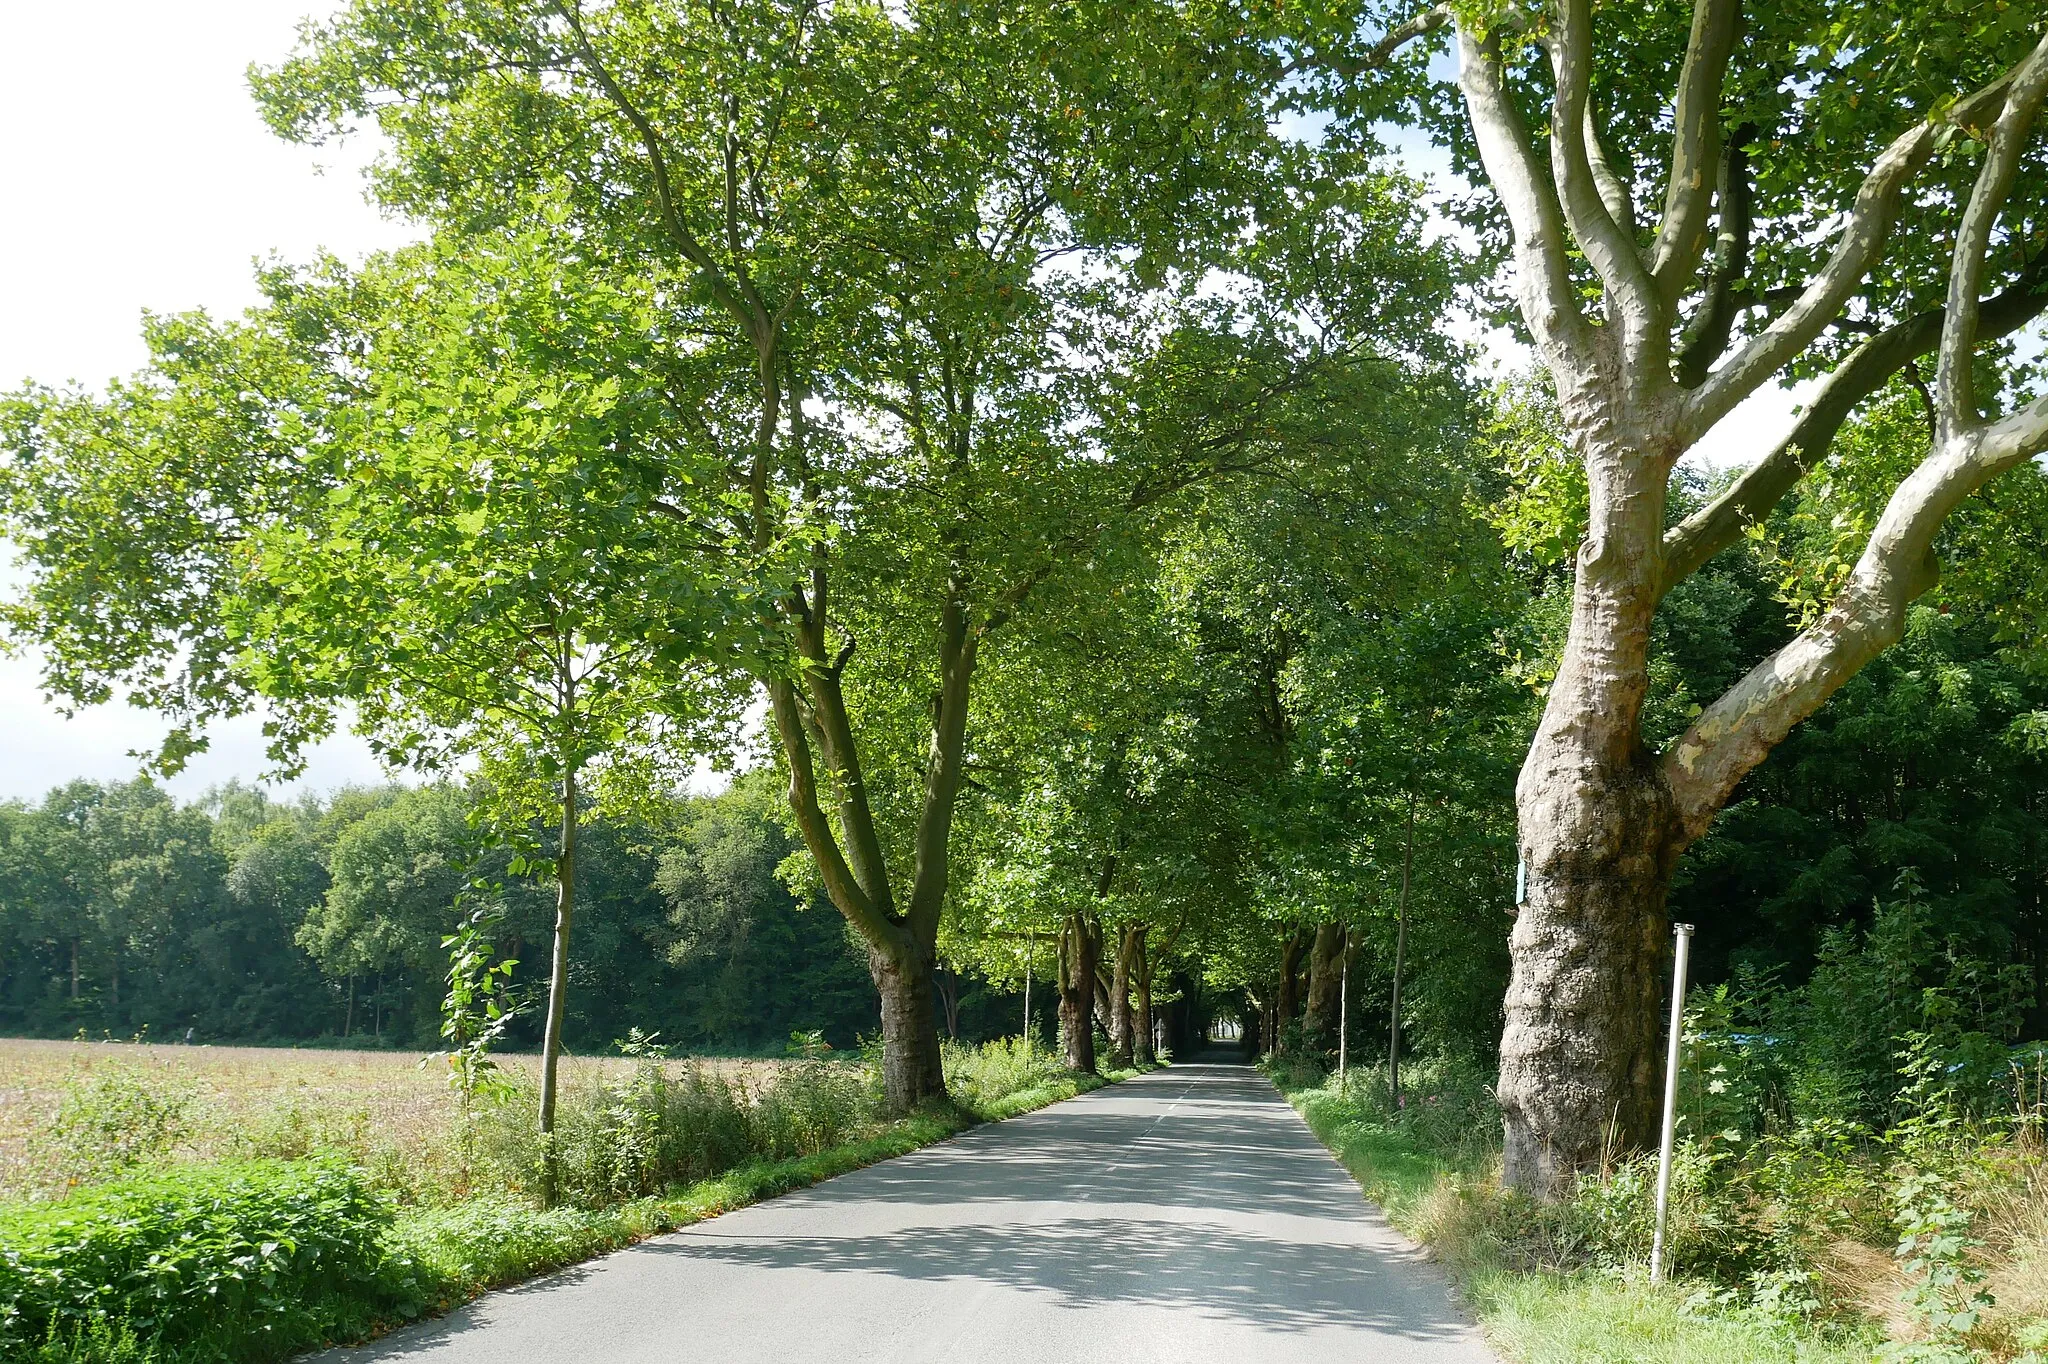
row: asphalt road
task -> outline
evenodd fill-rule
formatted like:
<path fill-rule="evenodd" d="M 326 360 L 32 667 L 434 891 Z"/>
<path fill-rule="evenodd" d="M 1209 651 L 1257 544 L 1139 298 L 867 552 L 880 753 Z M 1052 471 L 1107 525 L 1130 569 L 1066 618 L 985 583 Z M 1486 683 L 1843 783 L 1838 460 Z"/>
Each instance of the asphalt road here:
<path fill-rule="evenodd" d="M 1240 1066 L 1183 1065 L 1129 1081 L 491 1295 L 354 1351 L 329 1352 L 325 1364 L 402 1360 L 460 1364 L 602 1361 L 606 1364 L 809 1364 L 893 1361 L 1211 1364 L 1496 1364 L 1438 1274 L 1364 1203 L 1355 1185 L 1260 1074 Z"/>

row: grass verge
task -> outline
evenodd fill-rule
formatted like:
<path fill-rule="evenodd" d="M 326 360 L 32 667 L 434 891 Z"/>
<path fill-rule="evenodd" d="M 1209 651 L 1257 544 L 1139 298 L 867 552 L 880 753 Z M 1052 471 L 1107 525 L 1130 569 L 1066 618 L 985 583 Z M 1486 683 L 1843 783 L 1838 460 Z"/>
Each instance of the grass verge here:
<path fill-rule="evenodd" d="M 1751 1310 L 1726 1308 L 1694 1285 L 1676 1284 L 1655 1288 L 1641 1280 L 1587 1270 L 1564 1272 L 1510 1264 L 1497 1237 L 1499 1195 L 1490 1162 L 1477 1152 L 1441 1152 L 1330 1090 L 1288 1087 L 1281 1087 L 1318 1137 L 1401 1232 L 1423 1245 L 1450 1271 L 1495 1349 L 1520 1364 L 1868 1364 L 1877 1338 L 1869 1332 L 1829 1332 L 1797 1319 L 1773 1319 Z"/>
<path fill-rule="evenodd" d="M 1069 1073 L 991 1101 L 937 1108 L 894 1122 L 875 1135 L 795 1159 L 755 1163 L 665 1194 L 601 1209 L 560 1208 L 543 1211 L 512 1197 L 483 1198 L 401 1217 L 391 1236 L 394 1255 L 410 1265 L 417 1279 L 405 1309 L 376 1324 L 370 1337 L 414 1320 L 444 1312 L 487 1291 L 584 1260 L 934 1144 L 980 1124 L 1012 1117 L 1146 1073 L 1134 1068 L 1098 1076 Z"/>

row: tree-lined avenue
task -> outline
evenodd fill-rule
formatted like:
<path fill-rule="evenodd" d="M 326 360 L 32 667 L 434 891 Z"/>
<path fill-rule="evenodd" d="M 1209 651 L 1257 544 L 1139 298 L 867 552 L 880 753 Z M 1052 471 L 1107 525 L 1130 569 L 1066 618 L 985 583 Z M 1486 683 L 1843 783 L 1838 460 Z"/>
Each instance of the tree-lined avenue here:
<path fill-rule="evenodd" d="M 1354 1185 L 1261 1075 L 1244 1067 L 1192 1064 L 1154 1073 L 714 1220 L 478 1302 L 360 1349 L 321 1356 L 326 1363 L 606 1360 L 611 1364 L 922 1360 L 981 1361 L 1233 1361 L 1249 1364 L 1368 1359 L 1377 1364 L 1491 1364 L 1493 1359 L 1435 1271 L 1361 1200 Z"/>

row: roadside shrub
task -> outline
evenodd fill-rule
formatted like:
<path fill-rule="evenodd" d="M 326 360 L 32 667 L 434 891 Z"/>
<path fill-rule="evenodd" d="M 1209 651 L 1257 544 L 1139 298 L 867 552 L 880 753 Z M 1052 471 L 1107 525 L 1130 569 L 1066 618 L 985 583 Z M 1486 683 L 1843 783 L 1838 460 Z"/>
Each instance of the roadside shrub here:
<path fill-rule="evenodd" d="M 63 1085 L 58 1110 L 48 1127 L 35 1135 L 36 1155 L 70 1185 L 107 1178 L 167 1154 L 187 1132 L 186 1115 L 194 1097 L 189 1081 L 138 1066 L 107 1064 L 71 1077 Z"/>
<path fill-rule="evenodd" d="M 597 1208 L 661 1193 L 673 1187 L 711 1178 L 755 1160 L 771 1161 L 811 1155 L 861 1136 L 876 1120 L 864 1070 L 855 1065 L 821 1060 L 793 1063 L 758 1084 L 729 1080 L 714 1070 L 644 1055 L 619 1068 L 606 1068 L 587 1084 L 565 1087 L 558 1097 L 555 1134 L 560 1198 L 579 1207 Z M 523 1192 L 539 1187 L 542 1145 L 534 1126 L 536 1099 L 529 1079 L 511 1085 L 502 1099 L 477 1112 L 479 1160 L 494 1167 L 508 1188 Z"/>
<path fill-rule="evenodd" d="M 1501 1118 L 1490 1071 L 1464 1057 L 1417 1057 L 1402 1066 L 1402 1092 L 1396 1100 L 1385 1065 L 1352 1068 L 1339 1086 L 1343 1099 L 1357 1108 L 1360 1116 L 1383 1124 L 1456 1165 L 1467 1166 L 1483 1161 L 1498 1151 L 1501 1141 Z"/>
<path fill-rule="evenodd" d="M 942 1044 L 942 1061 L 948 1089 L 962 1105 L 979 1114 L 1008 1097 L 1057 1081 L 1066 1075 L 1063 1057 L 1029 1039 L 1018 1037 L 993 1040 L 977 1047 L 948 1040 Z"/>
<path fill-rule="evenodd" d="M 875 1111 L 863 1069 L 823 1060 L 807 1060 L 785 1067 L 753 1096 L 749 1114 L 754 1155 L 770 1161 L 812 1155 L 853 1138 L 874 1122 Z"/>
<path fill-rule="evenodd" d="M 751 1157 L 754 1147 L 748 1117 L 740 1098 L 722 1077 L 691 1065 L 673 1073 L 657 1060 L 643 1058 L 622 1071 L 606 1070 L 586 1085 L 566 1086 L 558 1097 L 555 1135 L 560 1197 L 581 1207 L 598 1207 L 655 1193 L 672 1185 L 707 1178 Z M 478 1111 L 479 1159 L 496 1167 L 507 1187 L 523 1191 L 539 1188 L 543 1147 L 533 1122 L 538 1102 L 531 1080 L 521 1079 L 500 1101 Z"/>
<path fill-rule="evenodd" d="M 249 1162 L 174 1169 L 110 1182 L 57 1201 L 0 1207 L 0 1345 L 8 1356 L 38 1348 L 48 1357 L 97 1357 L 145 1348 L 161 1360 L 269 1360 L 361 1327 L 390 1296 L 381 1247 L 393 1213 L 354 1170 L 329 1162 Z"/>

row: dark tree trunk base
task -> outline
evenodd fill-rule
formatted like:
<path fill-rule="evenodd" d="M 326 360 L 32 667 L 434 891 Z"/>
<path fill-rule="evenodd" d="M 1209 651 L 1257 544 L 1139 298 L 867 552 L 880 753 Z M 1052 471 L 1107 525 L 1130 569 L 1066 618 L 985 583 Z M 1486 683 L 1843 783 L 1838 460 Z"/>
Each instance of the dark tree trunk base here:
<path fill-rule="evenodd" d="M 938 1033 L 931 961 L 925 960 L 904 961 L 871 947 L 869 957 L 871 974 L 880 997 L 883 1041 L 884 1107 L 889 1116 L 900 1116 L 931 1100 L 943 1098 L 946 1092 Z"/>
<path fill-rule="evenodd" d="M 1504 1182 L 1543 1199 L 1562 1194 L 1578 1176 L 1653 1141 L 1659 1124 L 1661 1059 L 1658 1037 L 1668 946 L 1666 895 L 1681 841 L 1668 790 L 1652 769 L 1602 781 L 1582 767 L 1570 781 L 1525 779 L 1520 812 L 1528 896 L 1512 929 L 1512 971 L 1501 1050 L 1500 1098 L 1504 1117 Z"/>

